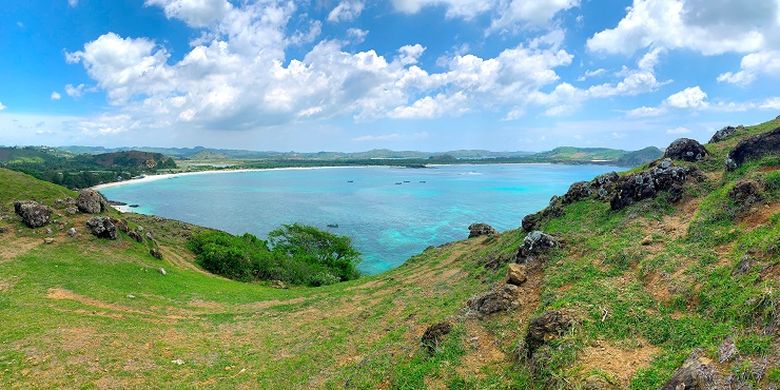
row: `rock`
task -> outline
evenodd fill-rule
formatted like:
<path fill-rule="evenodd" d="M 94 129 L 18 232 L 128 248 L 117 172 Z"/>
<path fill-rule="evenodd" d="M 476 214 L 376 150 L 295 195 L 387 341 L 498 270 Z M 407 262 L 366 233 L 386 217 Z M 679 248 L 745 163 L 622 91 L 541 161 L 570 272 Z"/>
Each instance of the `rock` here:
<path fill-rule="evenodd" d="M 113 221 L 119 231 L 126 233 L 129 233 L 130 231 L 127 221 L 123 219 L 118 220 L 114 219 Z"/>
<path fill-rule="evenodd" d="M 516 263 L 527 263 L 532 258 L 546 252 L 550 249 L 558 247 L 559 245 L 558 241 L 550 235 L 539 231 L 533 231 L 528 233 L 524 239 L 523 244 L 518 250 L 517 259 Z"/>
<path fill-rule="evenodd" d="M 130 231 L 127 233 L 129 237 L 140 243 L 143 242 L 143 238 L 139 232 L 135 231 Z"/>
<path fill-rule="evenodd" d="M 669 200 L 672 202 L 677 202 L 681 200 L 684 194 L 683 187 L 688 178 L 699 173 L 695 168 L 681 167 L 667 164 L 662 160 L 659 164 L 644 171 L 624 176 L 620 178 L 614 195 L 610 202 L 612 210 L 619 210 L 642 200 L 656 197 L 661 192 L 665 191 L 669 193 Z"/>
<path fill-rule="evenodd" d="M 65 209 L 65 212 L 70 215 L 74 215 L 78 213 L 78 208 L 74 206 L 70 206 Z"/>
<path fill-rule="evenodd" d="M 77 232 L 75 228 L 71 227 L 67 232 L 68 236 L 73 237 L 75 237 L 77 234 Z"/>
<path fill-rule="evenodd" d="M 467 305 L 470 312 L 479 316 L 487 315 L 516 308 L 519 304 L 517 300 L 516 294 L 518 287 L 510 284 L 506 284 L 490 291 L 473 297 L 468 300 Z"/>
<path fill-rule="evenodd" d="M 47 235 L 52 235 L 53 233 L 52 229 L 47 227 L 45 230 Z"/>
<path fill-rule="evenodd" d="M 494 228 L 487 224 L 481 223 L 475 223 L 468 226 L 469 232 L 469 238 L 484 236 L 494 236 L 499 234 Z"/>
<path fill-rule="evenodd" d="M 286 289 L 289 287 L 283 281 L 279 280 L 275 280 L 271 283 L 274 288 L 282 289 Z"/>
<path fill-rule="evenodd" d="M 108 201 L 98 192 L 92 189 L 85 189 L 80 191 L 76 203 L 77 209 L 83 213 L 96 214 L 106 211 L 109 207 Z"/>
<path fill-rule="evenodd" d="M 729 193 L 729 197 L 740 210 L 747 210 L 755 204 L 763 201 L 762 193 L 763 189 L 761 184 L 752 180 L 740 180 Z"/>
<path fill-rule="evenodd" d="M 733 170 L 739 167 L 749 160 L 757 159 L 768 154 L 775 154 L 780 152 L 780 127 L 768 132 L 740 141 L 737 145 L 728 155 L 726 161 L 726 166 L 727 170 Z"/>
<path fill-rule="evenodd" d="M 446 322 L 441 322 L 428 327 L 422 336 L 421 341 L 421 345 L 428 350 L 429 353 L 434 353 L 438 348 L 441 342 L 446 335 L 450 333 L 452 329 L 452 325 L 448 322 L 444 321 Z"/>
<path fill-rule="evenodd" d="M 738 128 L 731 126 L 726 126 L 715 133 L 710 140 L 709 143 L 716 143 L 725 140 L 730 137 L 736 133 Z"/>
<path fill-rule="evenodd" d="M 132 294 L 128 294 L 126 297 L 129 299 L 135 299 L 136 297 Z"/>
<path fill-rule="evenodd" d="M 44 238 L 44 243 L 46 244 L 50 244 L 54 243 L 54 238 L 49 237 L 45 237 L 47 238 Z"/>
<path fill-rule="evenodd" d="M 75 201 L 74 199 L 70 197 L 65 197 L 67 198 L 60 199 L 56 199 L 54 203 L 55 207 L 62 209 L 62 208 L 66 208 L 70 206 L 74 206 L 75 205 Z"/>
<path fill-rule="evenodd" d="M 567 332 L 575 325 L 576 321 L 570 313 L 562 310 L 549 311 L 531 321 L 525 339 L 525 352 L 527 358 L 532 358 L 535 352 L 541 347 L 551 340 L 562 336 Z"/>
<path fill-rule="evenodd" d="M 185 364 L 185 362 L 181 359 L 176 359 L 171 361 L 172 364 L 179 365 L 179 366 Z"/>
<path fill-rule="evenodd" d="M 663 157 L 675 160 L 682 160 L 692 162 L 696 162 L 701 160 L 708 155 L 706 150 L 700 143 L 695 140 L 686 138 L 680 138 L 672 143 L 666 150 Z"/>
<path fill-rule="evenodd" d="M 0 226 L 0 234 L 3 234 L 8 232 L 9 230 L 8 228 L 4 226 Z"/>
<path fill-rule="evenodd" d="M 560 198 L 564 204 L 570 204 L 580 200 L 585 199 L 591 196 L 591 186 L 590 182 L 577 182 L 571 185 L 566 193 Z"/>
<path fill-rule="evenodd" d="M 152 247 L 149 252 L 151 256 L 160 260 L 161 260 L 163 259 L 163 255 L 161 251 L 158 247 Z"/>
<path fill-rule="evenodd" d="M 652 244 L 653 242 L 653 238 L 650 234 L 642 239 L 640 243 L 644 246 L 648 246 Z"/>
<path fill-rule="evenodd" d="M 752 265 L 751 264 L 751 258 L 749 254 L 745 254 L 741 259 L 739 263 L 732 273 L 734 276 L 738 276 L 747 274 L 750 270 Z"/>
<path fill-rule="evenodd" d="M 485 257 L 482 261 L 483 265 L 486 269 L 492 270 L 496 270 L 505 264 L 515 261 L 516 255 L 498 254 L 490 254 Z"/>
<path fill-rule="evenodd" d="M 86 222 L 87 229 L 95 236 L 101 238 L 105 238 L 113 240 L 117 240 L 117 230 L 115 225 L 111 218 L 107 217 L 94 217 Z"/>
<path fill-rule="evenodd" d="M 582 386 L 582 390 L 611 390 L 618 388 L 607 381 L 607 380 L 600 376 L 596 375 L 592 375 L 586 378 Z"/>
<path fill-rule="evenodd" d="M 23 222 L 30 228 L 35 228 L 44 226 L 48 224 L 50 220 L 52 212 L 50 208 L 44 205 L 42 205 L 34 201 L 18 201 L 14 203 L 15 213 L 21 217 Z"/>
<path fill-rule="evenodd" d="M 681 367 L 676 371 L 672 377 L 660 390 L 707 390 L 719 388 L 717 372 L 713 367 L 698 356 L 699 352 L 695 350 Z"/>
<path fill-rule="evenodd" d="M 737 356 L 738 352 L 737 348 L 732 338 L 728 337 L 721 345 L 718 350 L 719 362 L 722 364 L 727 362 L 731 360 Z"/>
<path fill-rule="evenodd" d="M 519 286 L 526 282 L 527 278 L 524 265 L 514 263 L 509 265 L 507 271 L 507 284 Z"/>
<path fill-rule="evenodd" d="M 146 234 L 146 238 L 151 241 L 154 241 L 154 238 L 151 232 L 147 232 Z"/>
<path fill-rule="evenodd" d="M 163 268 L 159 268 L 158 272 L 164 276 L 168 274 L 167 273 L 165 269 Z"/>
<path fill-rule="evenodd" d="M 525 217 L 522 222 L 522 226 L 525 231 L 530 232 L 537 229 L 540 222 L 546 219 L 561 216 L 563 215 L 563 203 L 561 198 L 557 196 L 553 196 L 550 201 L 549 205 L 544 209 L 534 214 L 531 214 Z"/>

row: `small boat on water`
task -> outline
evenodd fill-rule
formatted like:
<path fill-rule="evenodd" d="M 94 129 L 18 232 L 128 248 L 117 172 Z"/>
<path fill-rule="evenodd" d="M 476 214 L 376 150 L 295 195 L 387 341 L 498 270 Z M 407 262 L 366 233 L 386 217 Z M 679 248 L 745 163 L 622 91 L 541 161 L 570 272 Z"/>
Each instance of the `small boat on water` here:
<path fill-rule="evenodd" d="M 408 180 L 404 180 L 403 183 L 410 183 L 410 181 Z"/>
<path fill-rule="evenodd" d="M 347 183 L 354 183 L 354 180 L 348 180 Z"/>
<path fill-rule="evenodd" d="M 130 208 L 137 208 L 140 206 L 137 204 L 131 204 L 127 206 Z"/>
<path fill-rule="evenodd" d="M 340 226 L 337 224 L 327 224 L 327 227 L 330 228 L 337 228 Z"/>
<path fill-rule="evenodd" d="M 404 183 L 400 182 L 396 182 L 395 185 L 401 185 Z"/>
<path fill-rule="evenodd" d="M 424 180 L 420 180 L 422 181 L 419 181 L 419 183 L 428 183 Z"/>

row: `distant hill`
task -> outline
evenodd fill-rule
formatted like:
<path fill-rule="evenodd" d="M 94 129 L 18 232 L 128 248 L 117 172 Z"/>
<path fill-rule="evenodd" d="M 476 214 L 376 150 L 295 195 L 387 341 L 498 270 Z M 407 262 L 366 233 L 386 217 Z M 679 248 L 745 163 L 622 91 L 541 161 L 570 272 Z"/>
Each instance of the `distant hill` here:
<path fill-rule="evenodd" d="M 616 160 L 616 166 L 632 167 L 641 165 L 659 158 L 663 155 L 663 151 L 656 147 L 648 147 L 637 151 L 625 153 Z"/>
<path fill-rule="evenodd" d="M 134 151 L 113 152 L 100 154 L 78 154 L 47 147 L 0 147 L 0 166 L 29 174 L 37 178 L 45 180 L 71 188 L 83 188 L 102 183 L 123 180 L 145 173 L 156 173 L 161 170 L 174 169 L 178 167 L 172 158 L 157 153 Z"/>

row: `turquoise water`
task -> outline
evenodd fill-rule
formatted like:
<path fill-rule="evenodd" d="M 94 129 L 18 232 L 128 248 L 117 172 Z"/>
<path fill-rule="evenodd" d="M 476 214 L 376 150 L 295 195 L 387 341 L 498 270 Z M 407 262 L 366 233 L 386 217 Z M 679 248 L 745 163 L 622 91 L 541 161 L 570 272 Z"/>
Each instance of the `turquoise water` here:
<path fill-rule="evenodd" d="M 391 168 L 386 167 L 295 170 L 281 170 L 188 175 L 146 182 L 130 183 L 101 190 L 109 199 L 140 205 L 136 212 L 156 215 L 220 229 L 236 234 L 250 232 L 261 237 L 280 225 L 296 222 L 313 225 L 351 238 L 364 257 L 359 269 L 368 273 L 376 273 L 396 267 L 427 247 L 466 238 L 468 234 L 467 226 L 474 222 L 488 223 L 500 230 L 514 229 L 520 225 L 522 217 L 546 206 L 551 196 L 565 192 L 571 183 L 588 179 L 619 168 L 593 165 L 570 166 L 546 164 L 507 164 L 503 165 L 469 165 L 443 166 L 427 169 Z M 327 224 L 338 224 L 339 228 L 328 228 Z"/>

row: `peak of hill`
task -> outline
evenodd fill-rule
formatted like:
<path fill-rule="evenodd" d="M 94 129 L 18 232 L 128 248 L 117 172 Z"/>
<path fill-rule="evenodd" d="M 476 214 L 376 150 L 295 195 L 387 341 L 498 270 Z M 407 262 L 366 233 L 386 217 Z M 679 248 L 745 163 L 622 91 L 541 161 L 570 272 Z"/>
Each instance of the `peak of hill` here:
<path fill-rule="evenodd" d="M 0 383 L 5 387 L 71 388 L 75 387 L 354 388 L 658 389 L 773 388 L 780 384 L 780 271 L 780 120 L 738 129 L 720 142 L 703 145 L 683 139 L 666 150 L 669 160 L 658 160 L 630 171 L 576 184 L 542 211 L 522 221 L 531 232 L 520 229 L 495 234 L 485 225 L 472 225 L 472 238 L 426 250 L 390 272 L 324 287 L 309 288 L 238 282 L 211 275 L 198 266 L 185 242 L 200 227 L 160 218 L 107 212 L 134 229 L 141 225 L 159 244 L 163 261 L 150 256 L 148 243 L 120 232 L 117 240 L 103 240 L 88 234 L 84 222 L 91 216 L 67 213 L 71 191 L 0 167 Z M 36 229 L 27 228 L 14 213 L 13 201 L 33 199 L 53 209 L 52 224 Z M 565 149 L 558 154 L 580 153 Z"/>

